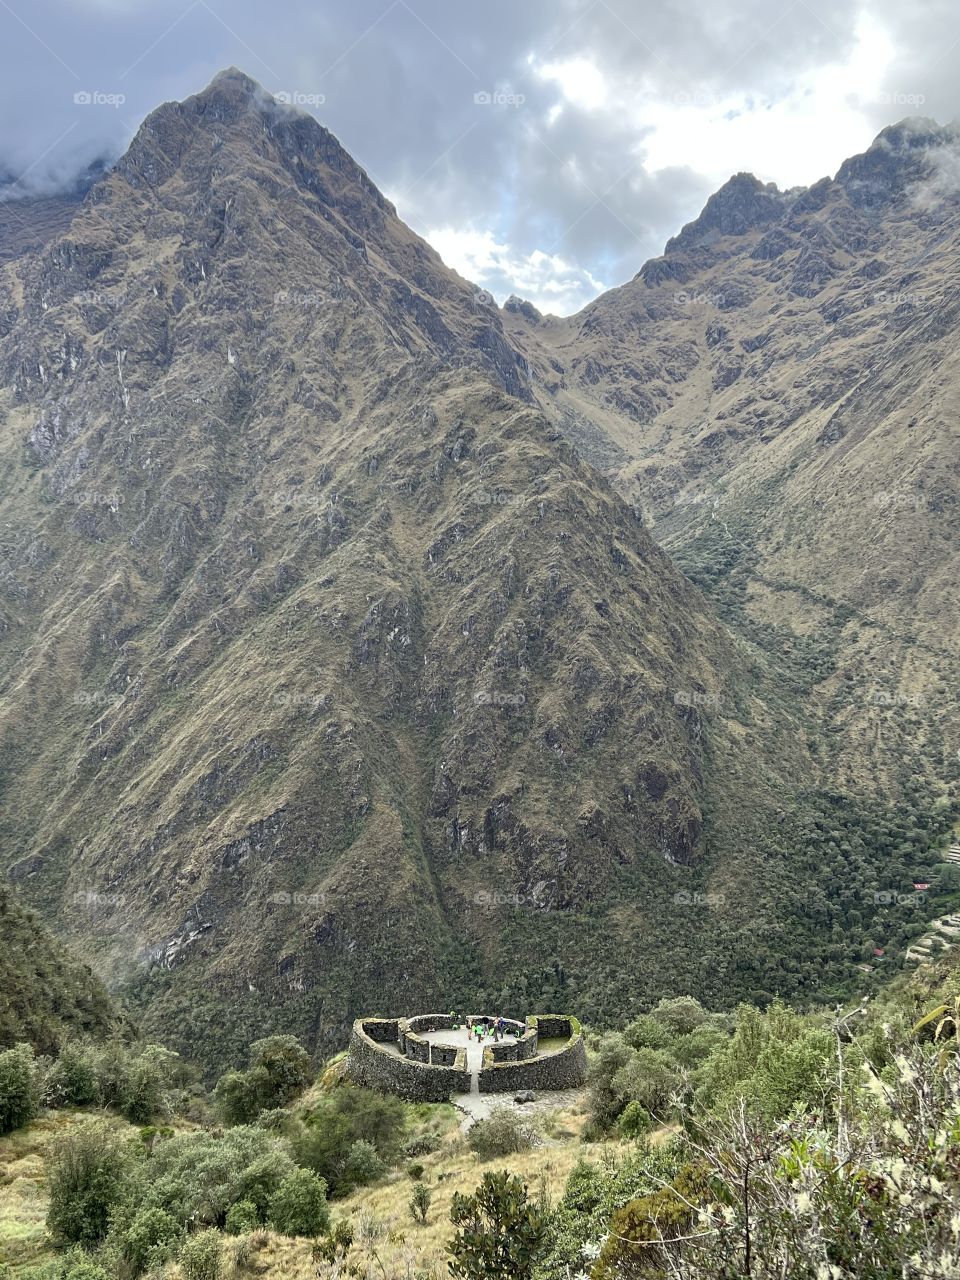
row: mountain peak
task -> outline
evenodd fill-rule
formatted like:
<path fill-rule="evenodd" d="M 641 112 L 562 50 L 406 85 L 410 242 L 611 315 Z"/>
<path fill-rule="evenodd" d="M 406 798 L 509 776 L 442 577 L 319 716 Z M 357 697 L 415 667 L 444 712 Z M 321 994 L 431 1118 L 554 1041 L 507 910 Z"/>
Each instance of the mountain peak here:
<path fill-rule="evenodd" d="M 688 249 L 698 245 L 709 244 L 721 236 L 741 235 L 764 223 L 775 219 L 782 214 L 787 196 L 773 183 L 763 183 L 751 173 L 741 172 L 734 175 L 708 199 L 699 217 L 684 226 L 680 233 L 667 242 L 665 253 Z"/>
<path fill-rule="evenodd" d="M 260 83 L 234 66 L 219 72 L 202 91 L 183 100 L 164 103 L 147 116 L 116 169 L 132 187 L 159 187 L 181 168 L 216 170 L 223 167 L 218 156 L 225 144 L 234 149 L 234 168 L 246 166 L 238 159 L 237 148 L 261 155 L 271 148 L 300 188 L 308 189 L 326 201 L 336 203 L 349 187 L 349 204 L 375 211 L 375 216 L 396 212 L 380 191 L 329 130 L 311 114 L 272 96 Z"/>
<path fill-rule="evenodd" d="M 845 161 L 837 172 L 836 182 L 845 188 L 850 202 L 858 207 L 871 208 L 887 204 L 930 175 L 933 166 L 931 153 L 956 144 L 960 136 L 953 125 L 942 126 L 935 120 L 919 116 L 906 118 L 881 130 L 866 151 Z"/>

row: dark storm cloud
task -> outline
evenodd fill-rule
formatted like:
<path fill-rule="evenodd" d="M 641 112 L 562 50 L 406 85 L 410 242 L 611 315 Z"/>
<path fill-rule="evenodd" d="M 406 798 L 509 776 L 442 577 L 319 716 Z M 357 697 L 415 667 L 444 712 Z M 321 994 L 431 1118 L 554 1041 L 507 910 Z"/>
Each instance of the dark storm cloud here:
<path fill-rule="evenodd" d="M 646 163 L 650 113 L 725 94 L 776 105 L 813 69 L 845 61 L 854 45 L 861 4 L 751 0 L 642 4 L 616 0 L 495 0 L 470 7 L 443 0 L 276 0 L 152 0 L 0 0 L 2 47 L 0 171 L 19 179 L 19 190 L 55 188 L 101 153 L 118 154 L 143 116 L 163 100 L 197 92 L 225 65 L 238 65 L 274 92 L 299 100 L 336 134 L 418 230 L 460 228 L 490 237 L 510 252 L 484 282 L 505 292 L 515 263 L 546 255 L 538 270 L 584 276 L 563 298 L 583 300 L 599 280 L 612 285 L 628 277 L 697 211 L 717 181 L 679 154 L 655 168 Z M 946 118 L 955 113 L 957 55 L 948 7 L 931 4 L 908 12 L 888 0 L 873 0 L 872 12 L 897 40 L 897 56 L 876 99 L 862 108 L 875 129 L 919 109 Z M 561 73 L 545 79 L 542 68 L 579 59 L 600 74 L 610 94 L 601 106 L 565 92 Z"/>

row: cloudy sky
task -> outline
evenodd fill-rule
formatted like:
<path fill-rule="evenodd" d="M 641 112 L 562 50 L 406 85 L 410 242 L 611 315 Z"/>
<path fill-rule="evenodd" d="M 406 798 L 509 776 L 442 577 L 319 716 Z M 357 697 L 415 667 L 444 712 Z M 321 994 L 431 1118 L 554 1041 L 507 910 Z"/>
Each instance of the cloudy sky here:
<path fill-rule="evenodd" d="M 928 115 L 944 123 L 960 114 L 960 12 L 946 0 L 683 0 L 374 0 L 0 0 L 0 174 L 18 181 L 15 191 L 56 188 L 100 153 L 119 154 L 144 115 L 161 101 L 188 96 L 231 63 L 312 112 L 335 133 L 415 229 L 431 241 L 449 264 L 499 297 L 518 292 L 544 310 L 565 314 L 636 272 L 731 173 L 746 169 L 786 187 L 813 182 L 865 147 L 882 127 L 907 115 Z"/>

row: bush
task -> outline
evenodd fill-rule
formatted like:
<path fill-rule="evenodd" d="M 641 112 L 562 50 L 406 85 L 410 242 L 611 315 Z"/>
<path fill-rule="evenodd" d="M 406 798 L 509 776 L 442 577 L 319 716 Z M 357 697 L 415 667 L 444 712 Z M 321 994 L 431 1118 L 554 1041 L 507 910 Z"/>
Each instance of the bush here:
<path fill-rule="evenodd" d="M 623 1040 L 634 1049 L 645 1048 L 657 1049 L 669 1047 L 675 1038 L 664 1023 L 650 1014 L 643 1014 L 633 1021 L 623 1030 Z"/>
<path fill-rule="evenodd" d="M 109 1242 L 125 1265 L 124 1270 L 133 1276 L 138 1276 L 143 1272 L 160 1266 L 172 1255 L 174 1242 L 180 1233 L 178 1225 L 172 1216 L 159 1208 L 145 1208 L 135 1212 L 128 1224 L 122 1227 L 115 1221 L 111 1230 Z"/>
<path fill-rule="evenodd" d="M 252 1201 L 244 1200 L 231 1205 L 226 1215 L 225 1228 L 228 1233 L 234 1235 L 242 1235 L 254 1230 L 259 1226 L 259 1218 L 257 1207 Z"/>
<path fill-rule="evenodd" d="M 546 1227 L 543 1216 L 528 1203 L 527 1188 L 521 1179 L 504 1173 L 487 1172 L 473 1196 L 454 1195 L 450 1216 L 454 1226 L 460 1228 L 448 1245 L 450 1274 L 465 1280 L 489 1280 L 500 1277 L 509 1277 L 513 1280 L 529 1280 L 534 1265 L 544 1246 Z"/>
<path fill-rule="evenodd" d="M 372 1145 L 383 1160 L 389 1164 L 397 1159 L 406 1117 L 404 1105 L 397 1098 L 345 1084 L 324 1097 L 309 1117 L 303 1133 L 292 1140 L 297 1162 L 322 1176 L 334 1196 L 351 1186 L 346 1174 L 347 1162 L 354 1144 L 361 1140 Z"/>
<path fill-rule="evenodd" d="M 688 996 L 661 1000 L 650 1016 L 661 1025 L 672 1035 L 679 1036 L 690 1034 L 711 1017 L 697 1000 Z"/>
<path fill-rule="evenodd" d="M 637 1245 L 684 1236 L 689 1232 L 694 1218 L 694 1206 L 703 1195 L 708 1185 L 706 1170 L 700 1166 L 690 1164 L 681 1169 L 671 1185 L 656 1190 L 645 1196 L 632 1200 L 614 1213 L 610 1223 L 610 1233 L 592 1273 L 593 1280 L 632 1280 L 666 1274 L 659 1259 L 651 1259 L 651 1252 Z"/>
<path fill-rule="evenodd" d="M 44 1105 L 55 1108 L 69 1106 L 89 1106 L 97 1101 L 99 1093 L 95 1056 L 88 1046 L 69 1044 L 62 1049 L 56 1061 L 49 1067 L 43 1082 L 42 1094 Z"/>
<path fill-rule="evenodd" d="M 414 1218 L 425 1225 L 432 1198 L 430 1191 L 423 1182 L 418 1182 L 414 1187 L 410 1203 L 411 1212 Z"/>
<path fill-rule="evenodd" d="M 129 1160 L 118 1137 L 103 1123 L 90 1121 L 80 1125 L 54 1142 L 47 1160 L 47 1179 L 49 1194 L 47 1226 L 55 1240 L 61 1243 L 76 1243 L 88 1246 L 96 1244 L 106 1236 L 111 1214 L 122 1198 Z"/>
<path fill-rule="evenodd" d="M 721 1109 L 744 1097 L 752 1111 L 769 1119 L 784 1118 L 798 1103 L 805 1109 L 818 1109 L 833 1070 L 834 1048 L 831 1035 L 810 1018 L 774 1003 L 764 1014 L 751 1006 L 742 1005 L 737 1009 L 735 1034 L 708 1058 L 698 1073 L 697 1101 L 705 1108 Z"/>
<path fill-rule="evenodd" d="M 26 1124 L 36 1116 L 39 1102 L 35 1060 L 33 1050 L 29 1044 L 22 1043 L 0 1054 L 0 1135 L 8 1133 Z"/>
<path fill-rule="evenodd" d="M 630 1139 L 635 1138 L 646 1133 L 650 1126 L 650 1116 L 638 1101 L 634 1100 L 628 1104 L 619 1118 L 618 1127 L 622 1137 Z"/>
<path fill-rule="evenodd" d="M 215 1085 L 214 1096 L 228 1124 L 250 1124 L 264 1111 L 286 1107 L 308 1087 L 314 1075 L 310 1056 L 295 1037 L 286 1035 L 265 1038 L 251 1044 L 248 1071 L 227 1071 Z"/>
<path fill-rule="evenodd" d="M 489 1117 L 474 1124 L 468 1132 L 468 1145 L 483 1159 L 495 1158 L 530 1149 L 536 1144 L 537 1136 L 524 1118 L 516 1111 L 506 1106 L 494 1108 Z"/>
<path fill-rule="evenodd" d="M 363 1139 L 359 1139 L 351 1145 L 344 1163 L 343 1178 L 344 1185 L 361 1186 L 374 1182 L 385 1174 L 387 1166 L 372 1143 Z"/>
<path fill-rule="evenodd" d="M 666 1120 L 673 1092 L 679 1081 L 679 1073 L 676 1065 L 665 1051 L 646 1048 L 635 1050 L 628 1062 L 615 1074 L 612 1084 L 614 1091 L 621 1101 L 621 1106 L 635 1100 L 647 1111 L 661 1120 Z"/>
<path fill-rule="evenodd" d="M 613 1124 L 623 1107 L 623 1100 L 619 1090 L 613 1083 L 617 1073 L 631 1061 L 634 1052 L 621 1036 L 614 1033 L 608 1033 L 601 1037 L 588 1070 L 588 1086 L 591 1117 L 589 1137 L 599 1136 Z"/>
<path fill-rule="evenodd" d="M 262 1220 L 273 1195 L 285 1177 L 296 1168 L 284 1141 L 255 1128 L 235 1127 L 218 1136 L 209 1133 L 179 1134 L 158 1144 L 144 1171 L 147 1184 L 139 1194 L 147 1202 L 163 1208 L 182 1223 L 221 1226 L 231 1206 L 245 1200 L 253 1203 Z"/>
<path fill-rule="evenodd" d="M 329 1228 L 329 1209 L 327 1203 L 325 1182 L 310 1170 L 298 1169 L 285 1178 L 270 1201 L 269 1219 L 275 1229 L 283 1234 L 295 1236 L 318 1236 Z"/>
<path fill-rule="evenodd" d="M 222 1238 L 216 1230 L 204 1230 L 187 1240 L 180 1252 L 179 1263 L 184 1280 L 220 1280 L 222 1272 Z"/>
<path fill-rule="evenodd" d="M 30 1280 L 112 1280 L 108 1272 L 88 1257 L 82 1249 L 75 1248 L 42 1266 L 30 1270 L 27 1274 Z M 0 1263 L 0 1280 L 7 1280 L 8 1273 Z"/>
<path fill-rule="evenodd" d="M 127 1120 L 134 1124 L 145 1125 L 160 1117 L 168 1115 L 170 1111 L 169 1086 L 174 1067 L 178 1060 L 178 1055 L 160 1047 L 151 1045 L 146 1047 L 137 1057 L 130 1062 L 120 1103 L 120 1110 Z"/>

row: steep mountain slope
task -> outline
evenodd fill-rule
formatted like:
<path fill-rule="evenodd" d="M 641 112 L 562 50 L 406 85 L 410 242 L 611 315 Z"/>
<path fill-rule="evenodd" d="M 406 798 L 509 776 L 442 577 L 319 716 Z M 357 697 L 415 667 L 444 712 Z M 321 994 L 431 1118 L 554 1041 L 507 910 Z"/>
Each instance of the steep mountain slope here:
<path fill-rule="evenodd" d="M 6 886 L 0 885 L 0 1051 L 25 1040 L 41 1053 L 52 1053 L 65 1038 L 103 1035 L 119 1025 L 119 1019 L 102 984 L 89 969 L 66 951 L 32 913 L 19 905 Z"/>
<path fill-rule="evenodd" d="M 503 317 L 413 235 L 334 138 L 311 118 L 278 106 L 241 72 L 226 72 L 196 97 L 154 111 L 116 169 L 93 187 L 64 233 L 3 269 L 1 524 L 0 709 L 4 863 L 12 880 L 139 1008 L 145 1028 L 222 1065 L 268 1027 L 294 1030 L 321 1046 L 337 1046 L 357 1011 L 490 1000 L 515 1009 L 565 1000 L 598 1020 L 683 988 L 716 1003 L 841 985 L 888 925 L 866 912 L 825 958 L 794 925 L 810 913 L 810 871 L 836 861 L 844 870 L 816 887 L 816 919 L 829 921 L 894 867 L 902 880 L 933 835 L 933 824 L 904 824 L 885 863 L 855 832 L 838 837 L 837 798 L 821 795 L 816 718 L 789 663 L 731 633 L 643 529 L 635 511 L 567 442 L 533 401 L 526 363 L 504 336 Z"/>
<path fill-rule="evenodd" d="M 960 379 L 956 340 L 960 306 L 960 206 L 950 174 L 956 170 L 957 134 L 916 119 L 884 131 L 869 150 L 808 190 L 780 192 L 746 174 L 736 175 L 632 282 L 603 296 L 568 321 L 543 318 L 515 301 L 505 310 L 505 327 L 531 362 L 538 402 L 643 511 L 647 525 L 740 630 L 784 649 L 808 672 L 809 694 L 829 722 L 830 770 L 850 786 L 897 793 L 916 771 L 940 789 L 958 777 L 957 679 L 959 666 L 956 583 L 960 575 L 956 406 Z"/>

